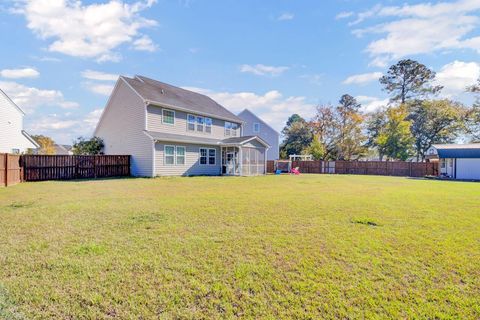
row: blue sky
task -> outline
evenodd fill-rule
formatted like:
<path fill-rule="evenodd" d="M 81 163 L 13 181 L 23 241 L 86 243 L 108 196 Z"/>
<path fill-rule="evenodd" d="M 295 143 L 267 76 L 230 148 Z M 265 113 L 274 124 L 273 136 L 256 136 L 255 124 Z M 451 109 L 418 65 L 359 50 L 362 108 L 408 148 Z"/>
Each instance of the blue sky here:
<path fill-rule="evenodd" d="M 480 76 L 480 0 L 434 1 L 390 1 L 342 0 L 337 1 L 249 0 L 122 0 L 91 1 L 43 0 L 7 0 L 0 3 L 1 48 L 0 53 L 0 88 L 27 112 L 25 127 L 31 134 L 47 134 L 60 143 L 69 143 L 77 136 L 91 134 L 118 75 L 143 75 L 207 94 L 234 112 L 249 108 L 280 131 L 288 115 L 296 112 L 307 118 L 313 115 L 316 104 L 336 102 L 342 94 L 348 93 L 358 98 L 366 112 L 377 109 L 389 101 L 376 80 L 392 63 L 405 57 L 418 60 L 437 72 L 439 83 L 446 87 L 442 95 L 470 104 L 473 99 L 462 91 Z"/>

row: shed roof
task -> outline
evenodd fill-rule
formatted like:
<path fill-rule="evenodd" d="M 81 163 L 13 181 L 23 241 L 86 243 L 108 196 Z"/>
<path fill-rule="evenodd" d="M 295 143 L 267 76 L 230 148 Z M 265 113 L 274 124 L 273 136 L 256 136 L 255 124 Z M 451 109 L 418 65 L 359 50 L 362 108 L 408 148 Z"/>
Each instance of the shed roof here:
<path fill-rule="evenodd" d="M 432 145 L 436 150 L 438 154 L 439 158 L 480 158 L 480 143 L 473 144 L 444 144 Z"/>
<path fill-rule="evenodd" d="M 197 113 L 201 115 L 210 116 L 242 124 L 243 120 L 209 97 L 205 95 L 168 84 L 142 76 L 138 76 L 131 78 L 121 76 L 143 99 L 153 105 L 159 105 Z"/>

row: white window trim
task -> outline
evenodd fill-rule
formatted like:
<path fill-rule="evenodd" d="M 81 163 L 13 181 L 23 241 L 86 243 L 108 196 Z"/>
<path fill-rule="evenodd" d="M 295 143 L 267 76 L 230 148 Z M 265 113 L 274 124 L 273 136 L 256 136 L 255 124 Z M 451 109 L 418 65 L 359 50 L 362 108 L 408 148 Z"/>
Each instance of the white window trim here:
<path fill-rule="evenodd" d="M 172 145 L 164 145 L 164 165 L 167 166 L 175 166 L 176 164 L 176 146 Z M 167 156 L 166 152 L 166 148 L 168 147 L 172 147 L 173 149 L 173 155 L 167 155 L 169 156 L 173 156 L 173 164 L 168 164 L 166 161 Z"/>
<path fill-rule="evenodd" d="M 187 119 L 186 123 L 187 121 L 186 127 L 187 125 L 187 131 L 194 132 L 196 132 L 196 115 L 191 114 L 187 114 Z M 193 121 L 194 128 L 193 130 L 189 129 L 189 124 L 192 124 L 189 122 L 189 118 L 190 116 L 194 117 L 194 123 Z"/>
<path fill-rule="evenodd" d="M 210 135 L 212 134 L 213 128 L 212 130 L 213 124 L 213 119 L 209 117 L 204 117 L 204 133 Z M 209 126 L 207 126 L 207 121 L 205 120 L 209 119 L 211 123 Z M 210 127 L 210 132 L 207 132 L 206 129 L 207 127 Z"/>
<path fill-rule="evenodd" d="M 253 125 L 253 132 L 255 133 L 259 133 L 260 131 L 260 123 L 258 122 L 254 122 Z M 254 129 L 257 127 L 255 126 L 258 126 L 258 130 Z"/>
<path fill-rule="evenodd" d="M 206 117 L 202 116 L 197 115 L 195 121 L 196 123 L 195 132 L 198 132 L 205 133 L 205 118 Z M 199 131 L 198 128 L 199 125 L 197 121 L 198 119 L 199 118 L 203 119 L 202 122 L 202 131 Z"/>
<path fill-rule="evenodd" d="M 231 136 L 231 132 L 232 128 L 231 127 L 232 123 L 228 121 L 225 121 L 224 126 L 224 135 L 227 136 Z M 227 129 L 227 124 L 230 124 L 230 128 Z M 227 135 L 227 131 L 228 129 L 228 133 Z"/>
<path fill-rule="evenodd" d="M 187 153 L 186 146 L 175 146 L 175 165 L 181 166 L 185 166 L 186 164 L 186 155 Z M 182 164 L 178 164 L 178 160 L 177 162 L 178 156 L 178 148 L 183 148 L 184 150 L 183 159 L 184 157 L 184 163 Z"/>
<path fill-rule="evenodd" d="M 199 149 L 199 154 L 198 161 L 199 165 L 204 166 L 216 166 L 217 155 L 217 151 L 215 148 L 201 147 Z M 210 164 L 209 161 L 210 155 L 209 157 L 209 152 L 210 150 L 214 150 L 215 154 L 214 159 L 215 160 L 214 164 Z M 201 151 L 202 149 L 206 150 L 206 164 L 202 164 L 201 161 Z"/>
<path fill-rule="evenodd" d="M 175 125 L 175 121 L 176 115 L 175 110 L 162 108 L 162 124 L 170 125 L 173 126 Z M 173 112 L 173 123 L 174 124 L 170 123 L 165 122 L 164 110 L 165 111 L 169 111 Z"/>

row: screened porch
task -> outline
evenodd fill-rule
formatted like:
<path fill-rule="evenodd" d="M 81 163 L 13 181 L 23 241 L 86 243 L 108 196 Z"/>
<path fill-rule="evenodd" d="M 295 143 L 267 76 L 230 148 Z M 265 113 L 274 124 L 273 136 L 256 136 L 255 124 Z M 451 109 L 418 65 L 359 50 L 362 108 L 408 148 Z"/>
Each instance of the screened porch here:
<path fill-rule="evenodd" d="M 242 146 L 221 146 L 222 168 L 222 174 L 225 175 L 247 176 L 264 175 L 266 172 L 266 148 L 262 148 Z"/>

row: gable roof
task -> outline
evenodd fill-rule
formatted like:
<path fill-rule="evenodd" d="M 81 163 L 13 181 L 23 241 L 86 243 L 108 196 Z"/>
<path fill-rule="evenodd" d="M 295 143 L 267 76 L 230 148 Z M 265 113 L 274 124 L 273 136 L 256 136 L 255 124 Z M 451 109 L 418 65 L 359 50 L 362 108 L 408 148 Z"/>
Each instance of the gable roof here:
<path fill-rule="evenodd" d="M 245 108 L 245 109 L 237 115 L 241 118 L 241 115 L 244 113 L 248 113 L 255 117 L 257 120 L 269 128 L 273 131 L 278 135 L 280 135 L 278 131 L 273 128 L 263 120 L 254 113 L 247 108 Z"/>
<path fill-rule="evenodd" d="M 266 147 L 270 147 L 270 145 L 258 136 L 243 136 L 241 137 L 233 137 L 225 139 L 221 142 L 224 144 L 239 145 L 241 145 L 250 141 L 255 140 L 259 141 L 262 144 Z"/>
<path fill-rule="evenodd" d="M 130 78 L 122 76 L 121 78 L 147 103 L 153 105 L 157 105 L 194 113 L 206 116 L 209 116 L 238 123 L 242 123 L 244 121 L 209 97 L 202 94 L 191 91 L 171 85 L 152 79 L 142 76 L 135 76 L 135 78 Z"/>
<path fill-rule="evenodd" d="M 439 158 L 480 158 L 480 143 L 476 143 L 472 144 L 438 144 L 433 146 L 436 150 L 438 154 Z"/>
<path fill-rule="evenodd" d="M 5 92 L 0 89 L 0 94 L 2 94 L 6 99 L 8 101 L 20 112 L 24 115 L 26 115 L 26 113 L 15 103 L 13 101 Z"/>

